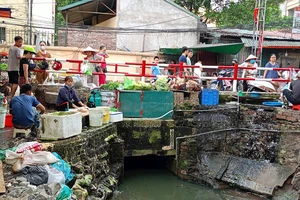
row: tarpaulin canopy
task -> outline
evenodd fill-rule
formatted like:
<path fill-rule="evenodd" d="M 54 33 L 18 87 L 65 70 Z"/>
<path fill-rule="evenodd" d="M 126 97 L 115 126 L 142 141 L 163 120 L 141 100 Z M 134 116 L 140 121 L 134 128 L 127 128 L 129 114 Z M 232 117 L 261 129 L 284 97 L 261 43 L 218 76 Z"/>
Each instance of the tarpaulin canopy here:
<path fill-rule="evenodd" d="M 192 47 L 188 47 L 194 51 L 205 51 L 217 53 L 230 54 L 236 55 L 243 47 L 244 45 L 244 43 L 229 43 L 225 44 L 200 44 Z M 182 49 L 180 48 L 160 48 L 160 52 L 163 54 L 172 55 L 178 55 L 182 54 Z"/>

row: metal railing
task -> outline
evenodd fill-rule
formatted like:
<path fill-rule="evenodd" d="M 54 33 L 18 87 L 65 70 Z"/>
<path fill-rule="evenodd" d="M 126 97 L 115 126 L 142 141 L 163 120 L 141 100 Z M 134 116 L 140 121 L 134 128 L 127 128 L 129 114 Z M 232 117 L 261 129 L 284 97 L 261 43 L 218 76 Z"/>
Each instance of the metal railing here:
<path fill-rule="evenodd" d="M 0 33 L 0 44 L 13 44 L 14 42 L 14 37 L 17 36 L 21 36 L 23 39 L 23 43 L 26 45 L 36 45 L 37 41 L 43 41 L 47 42 L 47 45 L 50 46 L 54 46 L 55 43 L 54 38 L 54 29 L 44 30 L 33 30 L 31 35 L 28 29 L 23 27 L 13 28 L 2 27 Z M 31 44 L 30 41 L 30 36 L 31 38 Z"/>

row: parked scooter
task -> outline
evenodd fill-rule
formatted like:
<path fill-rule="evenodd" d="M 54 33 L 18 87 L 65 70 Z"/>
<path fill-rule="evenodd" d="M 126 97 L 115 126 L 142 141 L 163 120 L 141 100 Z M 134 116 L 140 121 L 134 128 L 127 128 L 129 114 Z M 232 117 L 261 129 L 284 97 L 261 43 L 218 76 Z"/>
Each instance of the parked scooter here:
<path fill-rule="evenodd" d="M 230 81 L 228 80 L 215 80 L 213 81 L 212 81 L 210 85 L 210 89 L 216 89 L 222 91 L 228 91 L 232 89 L 232 85 Z M 231 70 L 223 70 L 219 72 L 219 76 L 218 77 L 222 78 L 223 77 L 231 77 L 232 73 Z M 215 73 L 216 77 L 218 75 Z"/>

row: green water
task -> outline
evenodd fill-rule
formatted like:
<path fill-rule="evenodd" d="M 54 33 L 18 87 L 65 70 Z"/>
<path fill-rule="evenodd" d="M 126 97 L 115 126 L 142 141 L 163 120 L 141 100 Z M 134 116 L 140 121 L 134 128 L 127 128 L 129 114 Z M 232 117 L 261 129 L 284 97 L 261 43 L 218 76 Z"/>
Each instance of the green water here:
<path fill-rule="evenodd" d="M 169 171 L 165 169 L 140 169 L 138 170 L 130 170 L 125 172 L 124 182 L 120 185 L 118 191 L 114 195 L 113 200 L 228 200 L 258 200 L 263 199 L 256 196 L 249 194 L 232 190 L 215 190 L 209 187 L 197 184 L 188 183 L 179 179 Z"/>

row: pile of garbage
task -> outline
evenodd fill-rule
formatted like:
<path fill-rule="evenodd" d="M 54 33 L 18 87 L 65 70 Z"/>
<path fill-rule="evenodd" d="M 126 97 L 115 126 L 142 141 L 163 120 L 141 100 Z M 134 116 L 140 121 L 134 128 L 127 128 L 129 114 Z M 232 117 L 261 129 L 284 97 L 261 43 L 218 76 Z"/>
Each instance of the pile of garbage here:
<path fill-rule="evenodd" d="M 72 172 L 70 164 L 66 162 L 55 152 L 51 152 L 44 150 L 49 148 L 49 144 L 43 144 L 33 141 L 35 142 L 26 142 L 12 148 L 4 149 L 0 150 L 0 160 L 5 163 L 5 168 L 10 168 L 9 173 L 4 173 L 5 181 L 6 193 L 0 197 L 3 199 L 30 199 L 34 200 L 49 199 L 63 200 L 74 199 L 84 199 L 88 196 L 88 192 L 79 185 L 79 181 L 76 178 L 75 174 Z"/>

